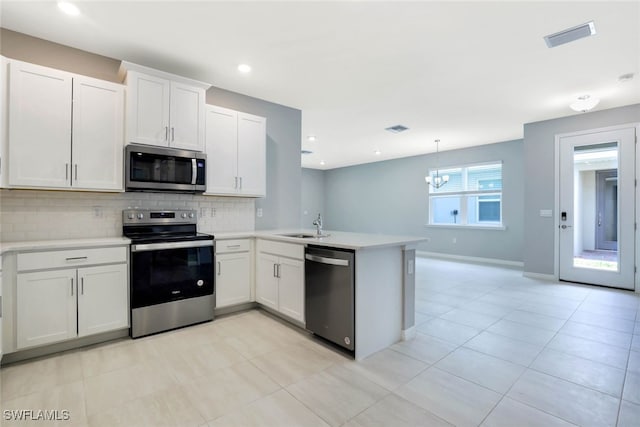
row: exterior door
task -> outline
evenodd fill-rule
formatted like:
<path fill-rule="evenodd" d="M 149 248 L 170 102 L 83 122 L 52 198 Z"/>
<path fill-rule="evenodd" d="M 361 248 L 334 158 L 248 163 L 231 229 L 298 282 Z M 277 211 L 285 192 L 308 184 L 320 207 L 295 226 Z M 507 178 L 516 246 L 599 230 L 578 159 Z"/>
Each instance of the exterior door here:
<path fill-rule="evenodd" d="M 634 290 L 635 265 L 635 127 L 561 137 L 559 141 L 560 188 L 559 211 L 559 276 L 560 280 L 608 286 Z M 600 211 L 598 196 L 598 177 L 604 176 L 606 170 L 609 177 L 616 173 L 615 191 L 611 180 L 608 201 L 599 203 L 607 210 Z M 605 249 L 598 247 L 597 230 L 599 221 L 609 239 L 617 239 L 617 248 Z"/>

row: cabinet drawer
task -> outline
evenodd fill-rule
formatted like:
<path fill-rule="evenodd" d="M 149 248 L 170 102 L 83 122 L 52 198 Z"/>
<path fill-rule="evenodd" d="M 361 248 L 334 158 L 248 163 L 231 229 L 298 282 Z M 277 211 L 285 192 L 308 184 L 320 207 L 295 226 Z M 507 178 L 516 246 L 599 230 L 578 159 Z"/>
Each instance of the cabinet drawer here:
<path fill-rule="evenodd" d="M 231 240 L 216 240 L 215 243 L 216 250 L 216 254 L 226 253 L 241 252 L 246 252 L 250 250 L 250 239 L 233 239 Z"/>
<path fill-rule="evenodd" d="M 82 249 L 55 251 L 49 251 L 26 253 L 17 254 L 17 270 L 20 271 L 72 267 L 86 265 L 126 262 L 127 258 L 127 247 L 117 247 Z"/>
<path fill-rule="evenodd" d="M 298 259 L 304 259 L 304 245 L 300 244 L 287 243 L 275 241 L 268 240 L 264 240 L 260 239 L 257 243 L 257 248 L 258 252 L 264 252 L 286 257 Z"/>

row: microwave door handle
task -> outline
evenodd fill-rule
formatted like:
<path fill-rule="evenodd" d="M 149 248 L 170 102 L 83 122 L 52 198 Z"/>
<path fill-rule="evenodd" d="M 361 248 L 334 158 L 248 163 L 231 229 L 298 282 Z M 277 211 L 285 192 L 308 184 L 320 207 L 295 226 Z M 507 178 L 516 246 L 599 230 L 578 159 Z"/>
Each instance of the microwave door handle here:
<path fill-rule="evenodd" d="M 192 165 L 192 179 L 191 184 L 194 185 L 197 183 L 197 162 L 195 158 L 193 158 L 191 159 Z"/>

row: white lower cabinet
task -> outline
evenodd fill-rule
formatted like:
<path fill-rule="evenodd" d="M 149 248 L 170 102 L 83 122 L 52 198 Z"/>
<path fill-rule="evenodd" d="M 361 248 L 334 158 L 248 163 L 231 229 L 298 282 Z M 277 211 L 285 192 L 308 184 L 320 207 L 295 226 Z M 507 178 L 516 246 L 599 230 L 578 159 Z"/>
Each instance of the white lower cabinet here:
<path fill-rule="evenodd" d="M 243 239 L 239 240 L 232 240 L 216 241 L 216 308 L 220 308 L 248 302 L 251 302 L 251 262 L 250 243 L 249 239 Z"/>
<path fill-rule="evenodd" d="M 34 269 L 51 267 L 51 262 L 38 265 L 37 260 L 48 257 L 49 260 L 64 259 L 65 264 L 88 263 L 93 259 L 102 259 L 118 263 L 106 265 L 49 269 L 42 271 L 19 271 L 16 280 L 16 349 L 22 349 L 129 327 L 128 285 L 126 257 L 126 247 L 119 248 L 88 249 L 85 256 L 76 256 L 81 250 L 26 253 L 18 255 L 18 267 L 23 266 Z"/>
<path fill-rule="evenodd" d="M 304 304 L 304 264 L 303 257 L 305 248 L 301 245 L 262 240 L 258 240 L 257 247 L 256 274 L 256 298 L 257 302 L 301 323 L 305 323 Z"/>

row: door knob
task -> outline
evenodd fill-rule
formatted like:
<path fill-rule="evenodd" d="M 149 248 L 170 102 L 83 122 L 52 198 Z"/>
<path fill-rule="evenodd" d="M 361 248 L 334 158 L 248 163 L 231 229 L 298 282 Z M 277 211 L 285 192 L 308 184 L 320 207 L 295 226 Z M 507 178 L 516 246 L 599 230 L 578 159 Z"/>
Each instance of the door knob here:
<path fill-rule="evenodd" d="M 570 228 L 573 226 L 564 224 L 560 226 L 562 227 L 560 228 L 565 229 Z"/>

